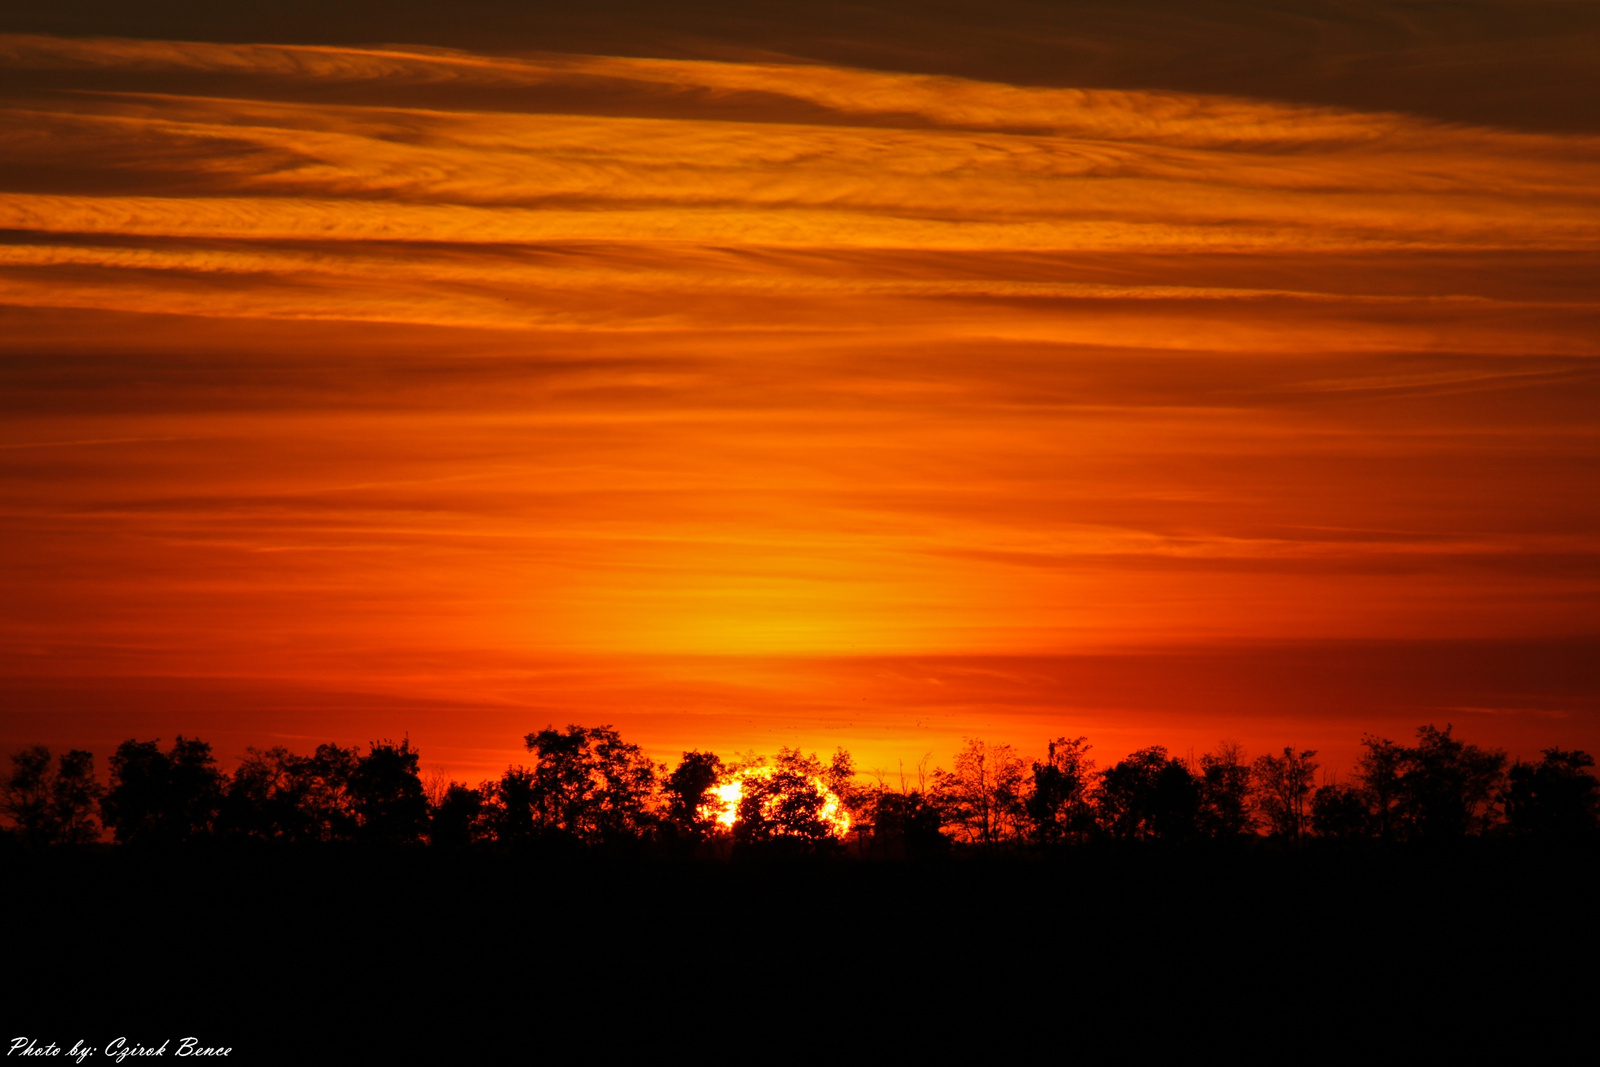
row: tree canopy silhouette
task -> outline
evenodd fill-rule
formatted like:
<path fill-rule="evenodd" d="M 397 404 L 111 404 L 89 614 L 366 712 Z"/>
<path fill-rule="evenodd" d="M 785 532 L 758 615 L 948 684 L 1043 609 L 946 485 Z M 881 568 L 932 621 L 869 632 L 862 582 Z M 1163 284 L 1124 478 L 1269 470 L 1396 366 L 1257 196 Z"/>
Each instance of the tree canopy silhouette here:
<path fill-rule="evenodd" d="M 1330 839 L 1349 840 L 1371 836 L 1375 822 L 1367 800 L 1360 789 L 1347 783 L 1330 783 L 1317 789 L 1313 796 L 1311 808 L 1311 828 L 1317 836 Z"/>
<path fill-rule="evenodd" d="M 704 839 L 716 826 L 715 816 L 706 810 L 712 789 L 723 779 L 725 768 L 720 758 L 711 752 L 685 751 L 678 765 L 664 781 L 663 790 L 666 800 L 665 825 L 669 827 L 675 839 L 691 845 Z"/>
<path fill-rule="evenodd" d="M 731 848 L 906 858 L 933 857 L 956 850 L 1053 849 L 1100 839 L 1176 842 L 1204 839 L 1298 844 L 1309 838 L 1415 843 L 1498 836 L 1568 841 L 1595 836 L 1600 824 L 1600 789 L 1591 755 L 1578 750 L 1547 748 L 1539 760 L 1507 764 L 1506 754 L 1459 741 L 1450 727 L 1421 726 L 1411 746 L 1368 735 L 1350 780 L 1313 787 L 1316 752 L 1289 747 L 1248 761 L 1240 745 L 1224 743 L 1195 761 L 1176 760 L 1160 745 L 1137 750 L 1102 771 L 1095 768 L 1086 738 L 1055 738 L 1029 769 L 1011 747 L 967 738 L 950 771 L 918 767 L 916 786 L 862 786 L 849 753 L 841 749 L 828 761 L 786 746 L 769 758 L 750 753 L 726 763 L 713 752 L 687 750 L 670 773 L 610 726 L 568 726 L 526 734 L 524 744 L 535 760 L 473 787 L 438 777 L 429 793 L 419 774 L 420 754 L 408 740 L 373 742 L 366 752 L 329 743 L 304 756 L 282 748 L 248 749 L 231 775 L 220 770 L 207 743 L 179 736 L 167 751 L 156 741 L 127 740 L 112 753 L 109 790 L 95 782 L 92 754 L 74 750 L 55 760 L 42 745 L 14 752 L 0 786 L 0 812 L 11 825 L 5 837 L 39 848 L 97 840 L 94 809 L 120 845 L 178 845 L 210 838 L 303 845 L 336 842 L 515 848 L 537 843 L 726 856 Z"/>
<path fill-rule="evenodd" d="M 1196 781 L 1200 796 L 1198 827 L 1204 836 L 1219 839 L 1232 839 L 1251 833 L 1257 823 L 1251 808 L 1251 771 L 1241 746 L 1232 742 L 1222 742 L 1215 753 L 1206 753 L 1199 758 L 1201 772 Z"/>
<path fill-rule="evenodd" d="M 23 842 L 35 848 L 66 844 L 83 844 L 95 840 L 99 832 L 94 819 L 96 805 L 103 791 L 94 778 L 93 755 L 87 751 L 71 750 L 52 763 L 51 753 L 46 746 L 33 746 L 11 756 L 12 769 L 0 783 L 0 810 L 12 819 Z"/>
<path fill-rule="evenodd" d="M 836 844 L 840 827 L 849 823 L 843 800 L 834 789 L 852 774 L 848 754 L 839 753 L 831 764 L 825 765 L 813 754 L 803 754 L 800 750 L 782 747 L 771 761 L 762 760 L 737 768 L 742 786 L 734 829 L 735 841 L 743 846 L 779 844 L 816 850 L 831 850 Z"/>
<path fill-rule="evenodd" d="M 102 802 L 102 821 L 113 829 L 117 842 L 150 845 L 182 844 L 208 835 L 214 830 L 223 794 L 224 776 L 217 766 L 208 743 L 178 736 L 169 752 L 161 752 L 158 739 L 146 742 L 131 740 L 122 743 L 110 759 L 111 785 Z"/>
<path fill-rule="evenodd" d="M 1403 814 L 1409 833 L 1420 840 L 1458 837 L 1488 829 L 1507 757 L 1503 752 L 1484 750 L 1452 738 L 1452 727 L 1448 724 L 1442 732 L 1430 725 L 1419 729 L 1417 744 L 1407 752 L 1400 782 Z"/>
<path fill-rule="evenodd" d="M 259 840 L 305 842 L 317 839 L 309 798 L 312 786 L 306 767 L 308 760 L 278 746 L 267 750 L 250 748 L 231 778 L 220 810 L 220 829 L 228 836 Z"/>
<path fill-rule="evenodd" d="M 460 848 L 474 843 L 484 836 L 483 817 L 486 806 L 485 791 L 481 788 L 471 788 L 463 783 L 451 781 L 432 810 L 429 831 L 430 843 L 442 847 Z"/>
<path fill-rule="evenodd" d="M 419 774 L 419 755 L 406 738 L 398 745 L 391 741 L 373 742 L 366 756 L 360 757 L 348 777 L 347 788 L 357 825 L 357 837 L 362 840 L 387 844 L 409 844 L 418 842 L 428 832 L 429 808 Z"/>
<path fill-rule="evenodd" d="M 1538 763 L 1516 762 L 1509 771 L 1505 802 L 1506 816 L 1513 831 L 1526 835 L 1551 838 L 1573 838 L 1594 834 L 1600 817 L 1600 783 L 1587 769 L 1595 766 L 1595 759 L 1583 751 L 1566 751 L 1557 747 L 1544 750 Z"/>
<path fill-rule="evenodd" d="M 1261 817 L 1272 834 L 1292 842 L 1299 842 L 1308 829 L 1317 763 L 1315 750 L 1298 751 L 1285 745 L 1281 756 L 1265 755 L 1258 757 L 1250 767 Z"/>
<path fill-rule="evenodd" d="M 1415 747 L 1401 746 L 1389 740 L 1370 736 L 1363 738 L 1363 752 L 1357 763 L 1353 796 L 1366 808 L 1367 832 L 1383 840 L 1435 841 L 1485 833 L 1496 823 L 1503 794 L 1506 754 L 1497 750 L 1485 750 L 1453 738 L 1450 724 L 1442 732 L 1430 724 L 1419 728 Z M 1332 828 L 1337 804 L 1349 804 L 1351 800 L 1331 794 L 1324 804 L 1324 821 Z M 1346 829 L 1354 825 L 1353 810 L 1339 817 L 1337 824 Z"/>
<path fill-rule="evenodd" d="M 551 727 L 525 736 L 525 746 L 538 760 L 525 781 L 529 818 L 537 831 L 547 836 L 562 837 L 588 844 L 615 844 L 643 837 L 656 820 L 652 805 L 662 769 L 634 745 L 623 741 L 617 731 L 609 725 L 590 728 L 570 724 L 564 732 Z"/>
<path fill-rule="evenodd" d="M 903 792 L 883 790 L 874 796 L 869 810 L 872 829 L 871 854 L 886 858 L 918 860 L 947 855 L 951 850 L 953 840 L 943 832 L 944 817 L 939 807 L 921 791 L 916 789 Z"/>
<path fill-rule="evenodd" d="M 946 825 L 953 828 L 961 840 L 992 849 L 1002 841 L 1019 836 L 1025 819 L 1025 765 L 1009 745 L 991 745 L 970 737 L 955 757 L 953 770 L 936 769 L 933 778 L 935 802 L 945 811 Z"/>
<path fill-rule="evenodd" d="M 1086 755 L 1090 748 L 1085 737 L 1070 739 L 1063 737 L 1048 742 L 1046 761 L 1032 763 L 1032 788 L 1023 805 L 1036 842 L 1047 845 L 1083 840 L 1093 832 L 1095 817 L 1091 794 L 1094 777 L 1094 761 Z"/>
<path fill-rule="evenodd" d="M 1200 795 L 1193 776 L 1183 762 L 1170 757 L 1163 746 L 1153 746 L 1134 753 L 1105 771 L 1100 784 L 1099 824 L 1110 836 L 1123 839 L 1181 841 L 1194 837 L 1198 831 Z"/>

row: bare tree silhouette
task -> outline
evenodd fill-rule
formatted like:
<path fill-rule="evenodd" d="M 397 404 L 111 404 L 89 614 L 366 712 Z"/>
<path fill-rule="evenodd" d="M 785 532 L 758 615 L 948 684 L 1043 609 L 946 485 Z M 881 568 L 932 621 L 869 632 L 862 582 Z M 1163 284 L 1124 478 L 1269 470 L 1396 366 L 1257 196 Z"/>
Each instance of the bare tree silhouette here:
<path fill-rule="evenodd" d="M 1310 804 L 1318 765 L 1315 761 L 1316 750 L 1297 750 L 1285 745 L 1281 756 L 1264 755 L 1255 759 L 1251 769 L 1257 807 L 1270 833 L 1293 843 L 1301 842 L 1309 827 Z"/>
<path fill-rule="evenodd" d="M 1004 840 L 1019 836 L 1024 818 L 1025 765 L 1009 745 L 991 745 L 970 737 L 955 758 L 953 770 L 936 769 L 932 775 L 935 801 L 944 813 L 947 825 L 953 828 L 962 840 L 991 849 Z"/>

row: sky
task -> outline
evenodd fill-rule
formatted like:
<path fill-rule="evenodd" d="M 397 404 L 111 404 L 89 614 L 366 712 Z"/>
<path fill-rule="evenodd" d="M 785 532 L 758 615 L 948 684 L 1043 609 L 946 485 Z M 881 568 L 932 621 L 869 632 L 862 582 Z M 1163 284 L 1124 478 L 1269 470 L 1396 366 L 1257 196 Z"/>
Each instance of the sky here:
<path fill-rule="evenodd" d="M 0 19 L 0 741 L 109 750 L 128 737 L 202 736 L 229 766 L 246 748 L 411 737 L 430 768 L 473 782 L 523 758 L 521 736 L 548 725 L 611 723 L 663 760 L 686 750 L 850 749 L 861 767 L 894 774 L 978 736 L 1037 757 L 1050 737 L 1088 735 L 1104 764 L 1141 745 L 1317 748 L 1330 772 L 1346 771 L 1365 732 L 1403 740 L 1426 722 L 1523 757 L 1551 744 L 1600 750 L 1600 436 L 1600 5 L 1584 3 L 683 4 L 600 2 L 575 13 L 517 5 L 73 3 L 12 5 Z"/>

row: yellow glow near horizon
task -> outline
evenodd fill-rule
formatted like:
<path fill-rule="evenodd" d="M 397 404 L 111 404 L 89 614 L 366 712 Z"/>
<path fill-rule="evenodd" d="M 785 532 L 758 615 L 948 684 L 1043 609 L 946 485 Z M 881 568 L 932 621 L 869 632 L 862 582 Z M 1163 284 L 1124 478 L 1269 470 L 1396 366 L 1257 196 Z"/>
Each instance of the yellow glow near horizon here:
<path fill-rule="evenodd" d="M 745 784 L 751 778 L 771 779 L 775 772 L 772 767 L 756 766 L 737 771 L 709 791 L 713 799 L 702 805 L 698 812 L 701 818 L 714 820 L 718 826 L 730 830 L 739 822 L 739 809 L 744 798 Z M 840 799 L 820 778 L 811 778 L 809 784 L 823 800 L 817 812 L 818 820 L 828 826 L 835 837 L 844 837 L 849 831 L 853 822 Z M 778 798 L 769 798 L 765 812 L 770 817 L 776 813 Z"/>

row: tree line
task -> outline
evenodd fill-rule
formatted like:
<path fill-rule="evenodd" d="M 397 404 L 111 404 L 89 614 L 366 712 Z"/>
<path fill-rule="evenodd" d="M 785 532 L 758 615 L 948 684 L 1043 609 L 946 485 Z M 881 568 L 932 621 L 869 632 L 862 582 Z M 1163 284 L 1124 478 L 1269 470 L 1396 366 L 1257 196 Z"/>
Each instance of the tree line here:
<path fill-rule="evenodd" d="M 969 739 L 947 769 L 859 773 L 843 748 L 827 760 L 786 747 L 771 757 L 686 751 L 674 768 L 655 762 L 610 726 L 570 726 L 525 735 L 530 761 L 474 786 L 454 781 L 425 783 L 410 740 L 373 742 L 365 750 L 325 743 L 309 754 L 252 747 L 231 775 L 219 767 L 208 743 L 180 736 L 164 751 L 157 740 L 123 742 L 110 758 L 108 786 L 98 782 L 92 753 L 74 749 L 55 759 L 43 745 L 16 752 L 0 787 L 0 809 L 10 841 L 31 848 L 93 843 L 109 835 L 121 846 L 164 846 L 239 841 L 303 845 L 357 842 L 454 848 L 548 847 L 720 855 L 742 850 L 849 853 L 865 857 L 918 858 L 968 851 L 1051 850 L 1105 840 L 1174 842 L 1271 840 L 1294 846 L 1308 839 L 1415 843 L 1495 836 L 1552 840 L 1594 839 L 1600 829 L 1600 785 L 1587 752 L 1549 748 L 1535 761 L 1509 761 L 1506 753 L 1461 742 L 1450 728 L 1421 727 L 1409 746 L 1368 735 L 1349 779 L 1317 783 L 1316 751 L 1290 748 L 1250 759 L 1236 743 L 1186 761 L 1155 745 L 1098 769 L 1085 737 L 1050 740 L 1041 760 L 1027 761 L 1010 746 Z"/>

